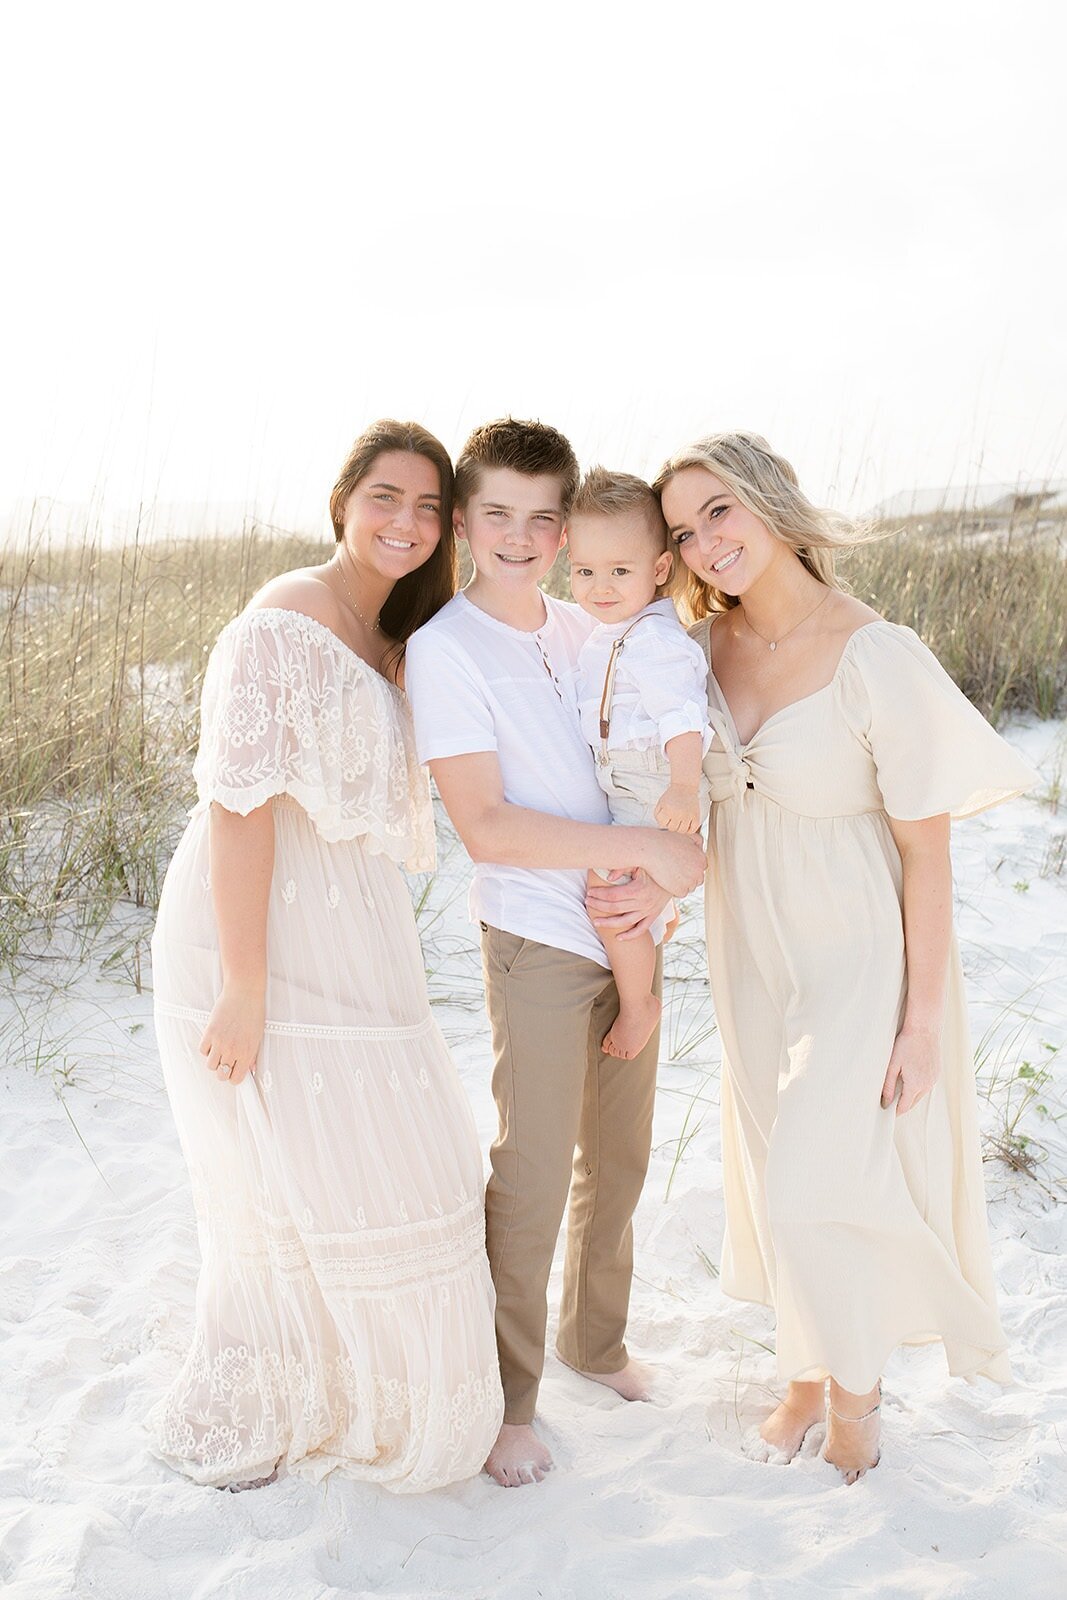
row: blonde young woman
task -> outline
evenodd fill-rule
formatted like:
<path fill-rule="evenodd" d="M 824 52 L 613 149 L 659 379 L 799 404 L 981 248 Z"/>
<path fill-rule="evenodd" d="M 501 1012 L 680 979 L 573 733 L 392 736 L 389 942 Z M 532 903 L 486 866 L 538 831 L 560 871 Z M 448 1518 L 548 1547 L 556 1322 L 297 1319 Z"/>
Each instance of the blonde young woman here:
<path fill-rule="evenodd" d="M 434 863 L 432 813 L 400 679 L 405 639 L 453 594 L 452 466 L 442 444 L 416 424 L 377 422 L 356 441 L 330 498 L 337 550 L 329 561 L 273 579 L 221 633 L 206 668 L 196 775 L 199 800 L 167 873 L 153 945 L 156 1026 L 164 1077 L 191 1177 L 202 1259 L 193 1340 L 183 1367 L 148 1419 L 159 1455 L 198 1483 L 234 1489 L 268 1483 L 279 1465 L 314 1480 L 333 1470 L 410 1493 L 476 1474 L 498 1433 L 502 1409 L 483 1218 L 481 1157 L 470 1108 L 429 1008 L 412 905 L 398 865 L 421 871 Z"/>
<path fill-rule="evenodd" d="M 847 524 L 808 502 L 790 465 L 754 435 L 710 437 L 670 458 L 656 481 L 672 540 L 686 569 L 685 596 L 709 664 L 709 713 L 716 736 L 704 763 L 713 798 L 705 890 L 709 971 L 723 1047 L 722 1117 L 726 1228 L 721 1282 L 731 1296 L 770 1304 L 777 1314 L 777 1370 L 787 1392 L 761 1428 L 764 1455 L 789 1460 L 814 1424 L 827 1421 L 825 1454 L 849 1483 L 878 1462 L 881 1372 L 896 1345 L 941 1339 L 951 1373 L 1007 1378 L 1006 1342 L 996 1311 L 986 1226 L 973 1071 L 960 964 L 951 923 L 950 821 L 1023 792 L 1035 777 L 966 700 L 918 637 L 843 591 L 834 576 L 834 552 L 851 538 Z"/>

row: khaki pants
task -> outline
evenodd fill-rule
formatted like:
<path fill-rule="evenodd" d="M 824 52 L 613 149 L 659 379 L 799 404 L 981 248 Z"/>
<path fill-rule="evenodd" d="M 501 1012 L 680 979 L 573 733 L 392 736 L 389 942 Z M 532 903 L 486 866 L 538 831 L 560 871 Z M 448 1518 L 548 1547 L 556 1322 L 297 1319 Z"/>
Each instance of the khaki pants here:
<path fill-rule="evenodd" d="M 583 1370 L 610 1374 L 628 1362 L 624 1341 L 632 1273 L 632 1214 L 639 1199 L 649 1160 L 659 1036 L 658 1029 L 637 1059 L 625 1062 L 602 1054 L 599 1047 L 619 1008 L 612 974 L 592 960 L 482 925 L 482 947 L 486 994 L 494 1048 L 493 1090 L 499 1114 L 499 1134 L 491 1149 L 492 1171 L 486 1194 L 487 1249 L 497 1298 L 496 1327 L 507 1423 L 531 1422 L 544 1362 L 548 1279 L 569 1191 L 570 1203 L 564 1281 L 557 1346 L 561 1360 Z M 661 994 L 662 956 L 658 952 L 654 992 Z"/>

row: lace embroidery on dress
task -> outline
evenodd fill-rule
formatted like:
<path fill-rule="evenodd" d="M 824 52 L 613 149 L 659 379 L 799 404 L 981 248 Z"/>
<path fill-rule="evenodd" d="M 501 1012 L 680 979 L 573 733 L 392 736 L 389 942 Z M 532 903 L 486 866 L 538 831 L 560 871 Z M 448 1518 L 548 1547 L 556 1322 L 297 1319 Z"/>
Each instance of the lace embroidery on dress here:
<path fill-rule="evenodd" d="M 239 1478 L 258 1466 L 268 1471 L 288 1451 L 294 1432 L 300 1433 L 304 1453 L 342 1459 L 360 1456 L 360 1437 L 419 1440 L 422 1447 L 403 1485 L 408 1492 L 428 1489 L 472 1474 L 480 1464 L 468 1461 L 472 1441 L 479 1437 L 478 1422 L 498 1406 L 499 1380 L 495 1372 L 479 1375 L 470 1371 L 455 1390 L 430 1392 L 429 1383 L 412 1384 L 395 1377 L 360 1374 L 349 1356 L 317 1356 L 307 1359 L 272 1349 L 253 1350 L 244 1344 L 227 1346 L 210 1355 L 199 1332 L 189 1353 L 181 1389 L 172 1390 L 148 1420 L 164 1456 L 181 1462 L 183 1470 L 203 1482 Z M 395 1452 L 384 1451 L 382 1463 L 360 1462 L 361 1478 L 389 1482 L 396 1477 Z"/>
<path fill-rule="evenodd" d="M 393 1026 L 358 1026 L 326 1025 L 268 1020 L 264 1026 L 264 1033 L 272 1035 L 328 1039 L 402 1040 L 418 1038 L 430 1032 L 434 1026 L 434 1016 L 429 1015 L 415 1023 Z M 156 1000 L 154 1010 L 158 1014 L 206 1026 L 211 1014 L 209 1011 Z"/>
<path fill-rule="evenodd" d="M 222 629 L 208 663 L 201 700 L 201 737 L 194 770 L 200 802 L 216 801 L 243 816 L 277 795 L 289 795 L 307 812 L 321 836 L 330 842 L 361 837 L 370 853 L 383 852 L 412 871 L 431 870 L 436 860 L 428 777 L 418 762 L 410 711 L 403 693 L 371 668 L 325 625 L 304 614 L 282 608 L 248 610 Z"/>
<path fill-rule="evenodd" d="M 499 1382 L 497 1371 L 467 1372 L 454 1390 L 374 1373 L 346 1356 L 306 1345 L 299 1353 L 256 1340 L 210 1348 L 199 1325 L 180 1376 L 147 1420 L 163 1455 L 180 1463 L 185 1472 L 204 1482 L 268 1473 L 298 1438 L 300 1454 L 360 1460 L 366 1453 L 365 1440 L 375 1440 L 380 1461 L 360 1464 L 360 1477 L 395 1480 L 397 1451 L 417 1448 L 403 1487 L 409 1490 L 431 1487 L 474 1472 L 481 1463 L 478 1423 L 498 1406 Z M 318 1289 L 349 1302 L 351 1328 L 360 1303 L 374 1317 L 395 1314 L 412 1327 L 448 1303 L 454 1288 L 466 1293 L 484 1269 L 484 1221 L 481 1200 L 467 1201 L 453 1214 L 395 1228 L 366 1229 L 355 1233 L 300 1233 L 290 1219 L 272 1215 L 233 1185 L 221 1190 L 214 1174 L 210 1194 L 194 1176 L 194 1197 L 210 1254 L 221 1264 L 230 1261 L 234 1280 L 249 1284 L 249 1273 L 262 1272 L 267 1291 L 274 1273 L 312 1298 Z M 474 1445 L 478 1460 L 466 1459 Z"/>
<path fill-rule="evenodd" d="M 193 1176 L 193 1196 L 200 1225 L 213 1250 L 234 1262 L 241 1272 L 258 1269 L 291 1278 L 313 1278 L 320 1287 L 338 1291 L 351 1300 L 375 1299 L 389 1307 L 397 1295 L 411 1295 L 423 1300 L 430 1289 L 477 1269 L 484 1255 L 484 1215 L 481 1200 L 468 1201 L 452 1214 L 392 1228 L 362 1228 L 346 1233 L 315 1232 L 311 1226 L 301 1230 L 290 1217 L 273 1214 L 236 1190 L 224 1195 L 215 1181 L 209 1190 Z"/>

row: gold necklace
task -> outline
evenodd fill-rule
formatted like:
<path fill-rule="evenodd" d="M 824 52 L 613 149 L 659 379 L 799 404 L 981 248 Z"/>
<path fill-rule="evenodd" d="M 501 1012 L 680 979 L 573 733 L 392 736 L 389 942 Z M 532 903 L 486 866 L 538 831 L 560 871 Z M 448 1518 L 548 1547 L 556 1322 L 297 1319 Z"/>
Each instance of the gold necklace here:
<path fill-rule="evenodd" d="M 380 632 L 380 613 L 373 623 L 368 622 L 356 602 L 346 576 L 338 554 L 333 560 L 341 576 L 352 607 L 361 623 L 372 632 Z"/>
<path fill-rule="evenodd" d="M 774 640 L 768 639 L 752 625 L 742 605 L 742 618 L 746 625 L 756 636 L 769 646 L 770 651 L 774 652 L 782 641 L 791 635 L 802 623 L 810 618 L 829 598 L 832 591 L 828 586 L 826 592 L 823 596 L 809 612 L 805 614 L 784 633 Z"/>

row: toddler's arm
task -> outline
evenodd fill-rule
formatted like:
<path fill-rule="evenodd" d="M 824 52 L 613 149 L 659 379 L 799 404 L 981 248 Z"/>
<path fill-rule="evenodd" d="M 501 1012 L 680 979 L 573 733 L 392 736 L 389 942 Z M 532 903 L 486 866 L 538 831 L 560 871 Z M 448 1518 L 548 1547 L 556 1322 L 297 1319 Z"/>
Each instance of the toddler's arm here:
<path fill-rule="evenodd" d="M 688 834 L 697 833 L 701 826 L 700 803 L 700 783 L 704 741 L 701 732 L 685 732 L 668 739 L 664 747 L 670 767 L 671 781 L 655 808 L 654 814 L 657 822 L 662 828 Z"/>

